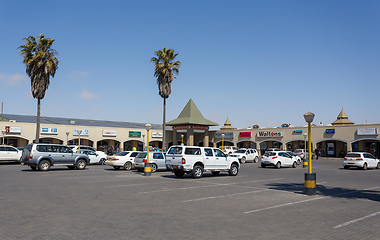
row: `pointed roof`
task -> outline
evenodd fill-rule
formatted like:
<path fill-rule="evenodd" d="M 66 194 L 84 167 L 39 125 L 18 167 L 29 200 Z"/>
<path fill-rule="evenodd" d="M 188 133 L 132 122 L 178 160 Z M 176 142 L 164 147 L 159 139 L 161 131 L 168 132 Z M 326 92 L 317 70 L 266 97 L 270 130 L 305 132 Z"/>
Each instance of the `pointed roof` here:
<path fill-rule="evenodd" d="M 190 99 L 177 118 L 173 120 L 166 123 L 167 126 L 183 125 L 192 124 L 210 126 L 216 126 L 220 125 L 216 123 L 209 120 L 205 119 L 195 104 L 192 99 Z"/>
<path fill-rule="evenodd" d="M 227 119 L 224 124 L 224 126 L 219 129 L 224 130 L 231 130 L 235 129 L 235 128 L 231 126 L 231 123 L 228 118 Z"/>
<path fill-rule="evenodd" d="M 336 121 L 333 122 L 332 125 L 353 125 L 354 123 L 352 121 L 348 120 L 348 116 L 346 114 L 343 110 L 342 108 L 342 110 L 338 116 Z"/>

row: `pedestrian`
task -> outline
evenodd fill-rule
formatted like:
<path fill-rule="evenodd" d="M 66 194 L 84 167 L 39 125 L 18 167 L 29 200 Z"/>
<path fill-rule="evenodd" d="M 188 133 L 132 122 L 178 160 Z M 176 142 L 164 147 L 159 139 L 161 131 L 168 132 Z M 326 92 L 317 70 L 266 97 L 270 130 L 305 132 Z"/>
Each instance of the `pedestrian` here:
<path fill-rule="evenodd" d="M 136 147 L 134 145 L 133 147 L 133 151 L 137 151 Z"/>
<path fill-rule="evenodd" d="M 315 150 L 316 160 L 318 160 L 319 152 L 318 146 Z"/>

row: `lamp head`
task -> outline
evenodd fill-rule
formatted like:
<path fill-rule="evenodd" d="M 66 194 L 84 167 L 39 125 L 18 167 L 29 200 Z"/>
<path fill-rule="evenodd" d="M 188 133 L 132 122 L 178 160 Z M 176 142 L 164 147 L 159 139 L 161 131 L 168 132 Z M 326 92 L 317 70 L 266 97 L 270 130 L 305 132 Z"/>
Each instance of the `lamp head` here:
<path fill-rule="evenodd" d="M 69 134 L 69 132 L 66 132 L 67 137 Z"/>
<path fill-rule="evenodd" d="M 308 137 L 307 136 L 307 133 L 305 133 L 307 132 L 303 133 L 304 138 Z"/>
<path fill-rule="evenodd" d="M 308 112 L 304 114 L 305 121 L 309 123 L 313 122 L 313 121 L 315 114 L 310 112 Z"/>
<path fill-rule="evenodd" d="M 225 134 L 220 135 L 222 136 L 223 139 L 225 136 Z"/>
<path fill-rule="evenodd" d="M 83 130 L 79 129 L 77 131 L 79 135 L 83 132 L 81 131 Z"/>
<path fill-rule="evenodd" d="M 145 127 L 148 132 L 151 128 L 152 127 L 151 124 L 146 124 Z"/>
<path fill-rule="evenodd" d="M 185 137 L 183 136 L 185 135 L 181 134 L 181 138 Z"/>

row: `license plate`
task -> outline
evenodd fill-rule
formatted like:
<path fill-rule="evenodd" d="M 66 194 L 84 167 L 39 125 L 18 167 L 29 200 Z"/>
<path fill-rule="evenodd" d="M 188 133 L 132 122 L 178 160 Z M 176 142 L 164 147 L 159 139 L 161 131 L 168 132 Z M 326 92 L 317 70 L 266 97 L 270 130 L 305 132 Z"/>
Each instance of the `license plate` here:
<path fill-rule="evenodd" d="M 350 165 L 354 165 L 354 163 L 347 163 Z"/>
<path fill-rule="evenodd" d="M 179 166 L 175 166 L 175 164 L 173 167 L 174 169 L 178 167 Z"/>
<path fill-rule="evenodd" d="M 135 167 L 138 167 L 140 165 L 136 164 Z"/>

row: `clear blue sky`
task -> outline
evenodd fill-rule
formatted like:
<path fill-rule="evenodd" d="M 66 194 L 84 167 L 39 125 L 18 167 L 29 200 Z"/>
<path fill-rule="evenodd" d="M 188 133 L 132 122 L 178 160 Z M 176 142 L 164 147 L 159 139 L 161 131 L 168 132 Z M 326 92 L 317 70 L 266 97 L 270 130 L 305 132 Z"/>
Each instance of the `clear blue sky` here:
<path fill-rule="evenodd" d="M 31 35 L 37 36 L 41 33 L 56 40 L 52 47 L 58 51 L 59 67 L 41 103 L 41 115 L 61 117 L 119 121 L 162 123 L 162 102 L 153 73 L 155 65 L 149 61 L 156 51 L 165 47 L 174 49 L 179 55 L 177 59 L 182 62 L 179 74 L 172 84 L 172 92 L 167 101 L 167 121 L 175 119 L 191 97 L 206 118 L 222 125 L 228 117 L 234 127 L 244 128 L 257 124 L 263 127 L 276 127 L 285 122 L 295 126 L 305 126 L 303 114 L 309 111 L 316 113 L 314 124 L 334 122 L 342 108 L 354 123 L 380 123 L 379 99 L 380 83 L 380 1 L 323 0 L 233 1 L 65 1 L 1 1 L 0 8 L 0 91 L 5 113 L 12 114 L 36 115 L 37 100 L 31 97 L 29 80 L 17 48 L 24 43 L 23 38 Z"/>

